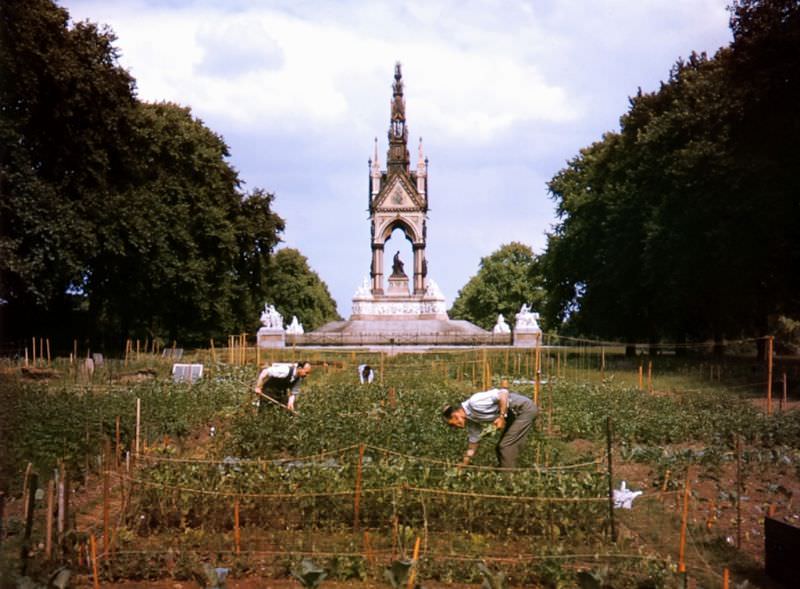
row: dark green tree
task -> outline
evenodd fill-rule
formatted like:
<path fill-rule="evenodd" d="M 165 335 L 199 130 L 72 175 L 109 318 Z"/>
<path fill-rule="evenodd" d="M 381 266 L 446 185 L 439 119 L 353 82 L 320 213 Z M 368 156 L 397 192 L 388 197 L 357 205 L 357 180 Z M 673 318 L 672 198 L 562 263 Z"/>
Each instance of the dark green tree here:
<path fill-rule="evenodd" d="M 535 311 L 541 309 L 544 303 L 545 297 L 537 261 L 530 246 L 517 242 L 513 242 L 502 246 L 496 251 L 480 260 L 480 267 L 478 271 L 459 292 L 449 312 L 450 318 L 467 320 L 487 329 L 491 329 L 496 322 L 498 314 L 503 314 L 509 324 L 513 326 L 513 319 L 524 303 L 530 304 Z"/>
<path fill-rule="evenodd" d="M 282 315 L 287 324 L 291 321 L 292 315 L 296 316 L 307 332 L 328 322 L 342 320 L 337 311 L 336 304 L 329 292 L 327 286 L 309 266 L 306 258 L 297 249 L 285 248 L 277 251 L 271 259 L 266 283 L 267 287 L 265 301 L 272 303 Z"/>
<path fill-rule="evenodd" d="M 191 115 L 190 109 L 172 104 L 143 104 L 135 98 L 133 78 L 118 65 L 113 32 L 87 22 L 72 24 L 66 11 L 48 0 L 10 0 L 0 5 L 0 76 L 0 295 L 4 337 L 26 335 L 46 327 L 48 335 L 75 336 L 76 320 L 96 342 L 98 334 L 109 343 L 129 337 L 154 337 L 192 343 L 243 331 L 256 323 L 266 287 L 267 265 L 285 224 L 271 209 L 272 196 L 258 189 L 244 195 L 224 141 Z"/>
<path fill-rule="evenodd" d="M 0 294 L 15 311 L 11 314 L 35 324 L 36 318 L 70 309 L 69 285 L 80 283 L 88 270 L 85 261 L 101 245 L 95 230 L 97 214 L 111 190 L 124 176 L 124 146 L 117 139 L 128 134 L 131 116 L 136 107 L 133 78 L 116 64 L 115 36 L 110 31 L 85 22 L 68 27 L 69 13 L 47 0 L 9 0 L 0 6 L 0 219 Z"/>
<path fill-rule="evenodd" d="M 638 340 L 726 338 L 765 334 L 768 316 L 798 309 L 798 277 L 794 269 L 800 265 L 798 178 L 791 170 L 800 153 L 792 137 L 800 124 L 797 109 L 800 64 L 800 6 L 796 1 L 737 1 L 732 8 L 733 43 L 712 58 L 695 54 L 673 66 L 669 78 L 657 92 L 636 94 L 619 130 L 583 151 L 549 183 L 560 216 L 542 260 L 549 296 L 546 316 L 587 334 Z"/>

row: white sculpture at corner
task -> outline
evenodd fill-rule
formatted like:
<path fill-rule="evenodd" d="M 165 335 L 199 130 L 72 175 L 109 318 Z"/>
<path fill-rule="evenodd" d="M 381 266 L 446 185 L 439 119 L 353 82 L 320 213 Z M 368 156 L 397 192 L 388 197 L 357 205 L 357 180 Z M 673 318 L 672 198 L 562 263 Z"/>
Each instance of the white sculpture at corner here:
<path fill-rule="evenodd" d="M 495 334 L 499 334 L 510 333 L 510 327 L 506 322 L 503 314 L 498 314 L 497 321 L 492 331 Z"/>
<path fill-rule="evenodd" d="M 300 323 L 295 315 L 293 315 L 292 320 L 285 330 L 287 334 L 296 335 L 304 334 L 304 329 L 301 323 Z"/>
<path fill-rule="evenodd" d="M 540 331 L 538 323 L 539 314 L 531 311 L 530 306 L 525 302 L 516 316 L 515 330 L 521 330 L 519 329 Z"/>
<path fill-rule="evenodd" d="M 273 305 L 265 304 L 265 308 L 260 317 L 260 321 L 265 328 L 274 329 L 283 329 L 283 316 L 277 311 Z"/>
<path fill-rule="evenodd" d="M 432 279 L 427 279 L 426 282 L 425 297 L 440 300 L 444 300 L 445 298 L 441 290 L 436 282 Z"/>
<path fill-rule="evenodd" d="M 363 280 L 361 285 L 357 288 L 355 293 L 354 298 L 370 298 L 372 293 L 371 292 L 371 287 L 369 278 L 365 276 Z"/>

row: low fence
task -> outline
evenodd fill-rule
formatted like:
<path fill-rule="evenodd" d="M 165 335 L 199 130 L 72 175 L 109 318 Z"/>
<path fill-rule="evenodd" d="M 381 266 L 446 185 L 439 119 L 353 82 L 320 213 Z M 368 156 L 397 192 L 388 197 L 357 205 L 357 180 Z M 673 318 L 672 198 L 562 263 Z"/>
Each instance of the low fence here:
<path fill-rule="evenodd" d="M 498 333 L 474 334 L 458 332 L 412 333 L 404 334 L 390 333 L 323 333 L 287 334 L 285 340 L 286 346 L 336 346 L 361 345 L 406 346 L 410 345 L 453 346 L 510 346 L 513 342 L 511 333 Z"/>

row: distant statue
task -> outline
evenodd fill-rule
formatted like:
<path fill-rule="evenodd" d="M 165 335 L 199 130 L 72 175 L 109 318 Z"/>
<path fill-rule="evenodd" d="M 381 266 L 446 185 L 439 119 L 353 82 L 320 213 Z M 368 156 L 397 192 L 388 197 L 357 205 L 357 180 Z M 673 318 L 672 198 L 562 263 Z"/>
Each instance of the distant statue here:
<path fill-rule="evenodd" d="M 406 276 L 404 270 L 404 263 L 400 260 L 399 255 L 399 249 L 393 257 L 392 276 Z"/>
<path fill-rule="evenodd" d="M 532 312 L 529 305 L 526 303 L 522 305 L 520 310 L 516 315 L 516 320 L 515 329 L 518 330 L 521 328 L 529 330 L 539 331 L 540 329 L 537 321 L 539 317 L 539 313 Z"/>
<path fill-rule="evenodd" d="M 498 314 L 496 325 L 493 328 L 493 333 L 498 334 L 510 333 L 510 328 L 506 322 L 503 314 Z"/>
<path fill-rule="evenodd" d="M 274 329 L 283 329 L 283 318 L 273 305 L 265 304 L 265 308 L 260 317 L 260 321 L 264 327 Z"/>
<path fill-rule="evenodd" d="M 363 279 L 362 284 L 356 289 L 355 296 L 357 298 L 362 298 L 371 297 L 371 284 L 369 278 L 365 276 Z"/>
<path fill-rule="evenodd" d="M 287 326 L 285 330 L 287 334 L 296 335 L 304 334 L 304 329 L 301 323 L 300 323 L 295 315 L 293 315 L 291 323 Z"/>

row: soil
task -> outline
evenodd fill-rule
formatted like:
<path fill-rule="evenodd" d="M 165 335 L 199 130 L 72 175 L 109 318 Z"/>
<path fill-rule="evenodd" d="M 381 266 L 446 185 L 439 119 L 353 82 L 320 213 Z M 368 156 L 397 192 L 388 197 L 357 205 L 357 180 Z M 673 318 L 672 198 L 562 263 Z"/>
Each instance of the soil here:
<path fill-rule="evenodd" d="M 705 538 L 717 538 L 720 545 L 718 551 L 729 551 L 739 562 L 735 573 L 737 582 L 747 578 L 753 586 L 771 589 L 778 586 L 764 577 L 764 517 L 771 514 L 777 519 L 800 527 L 800 501 L 795 502 L 794 495 L 800 493 L 797 466 L 792 463 L 785 464 L 747 465 L 743 473 L 742 497 L 738 514 L 735 499 L 737 466 L 735 460 L 714 468 L 692 466 L 690 479 L 691 497 L 689 511 L 689 521 L 692 527 L 706 530 Z M 642 544 L 654 545 L 660 532 L 659 522 L 636 519 L 647 510 L 637 510 L 637 503 L 658 494 L 665 487 L 651 467 L 645 464 L 624 461 L 614 456 L 614 478 L 618 481 L 625 480 L 629 489 L 643 491 L 642 499 L 635 499 L 633 509 L 620 517 L 622 532 L 636 544 L 637 536 L 641 536 Z M 102 529 L 102 478 L 93 475 L 74 491 L 71 507 L 76 515 L 77 530 Z M 298 588 L 300 583 L 292 579 L 271 579 L 252 576 L 227 580 L 227 589 Z M 167 579 L 159 581 L 131 581 L 116 583 L 103 583 L 103 587 L 126 589 L 138 587 L 152 587 L 158 589 L 200 589 L 198 582 Z M 661 500 L 674 523 L 680 516 L 683 494 L 683 476 L 679 474 L 680 483 Z M 384 581 L 346 581 L 325 580 L 324 587 L 328 589 L 370 589 L 388 586 Z M 602 448 L 590 440 L 573 440 L 570 445 L 577 455 L 602 455 Z M 190 443 L 186 444 L 189 455 L 198 455 L 209 441 L 208 428 L 204 428 L 195 433 Z M 476 589 L 478 584 L 446 584 L 425 580 L 425 588 Z M 21 517 L 21 500 L 11 500 L 6 504 L 5 517 Z M 119 511 L 119 493 L 112 484 L 110 510 L 113 515 Z M 76 587 L 92 587 L 91 578 L 84 576 L 73 579 Z M 677 559 L 678 546 L 664 545 L 658 548 Z M 790 401 L 784 408 L 799 408 L 800 401 Z M 760 398 L 753 403 L 762 407 L 766 403 Z M 737 520 L 741 521 L 741 532 L 737 534 Z M 674 534 L 661 534 L 673 540 Z M 655 530 L 646 530 L 647 526 L 655 526 Z M 773 410 L 780 410 L 779 405 L 773 405 Z"/>

